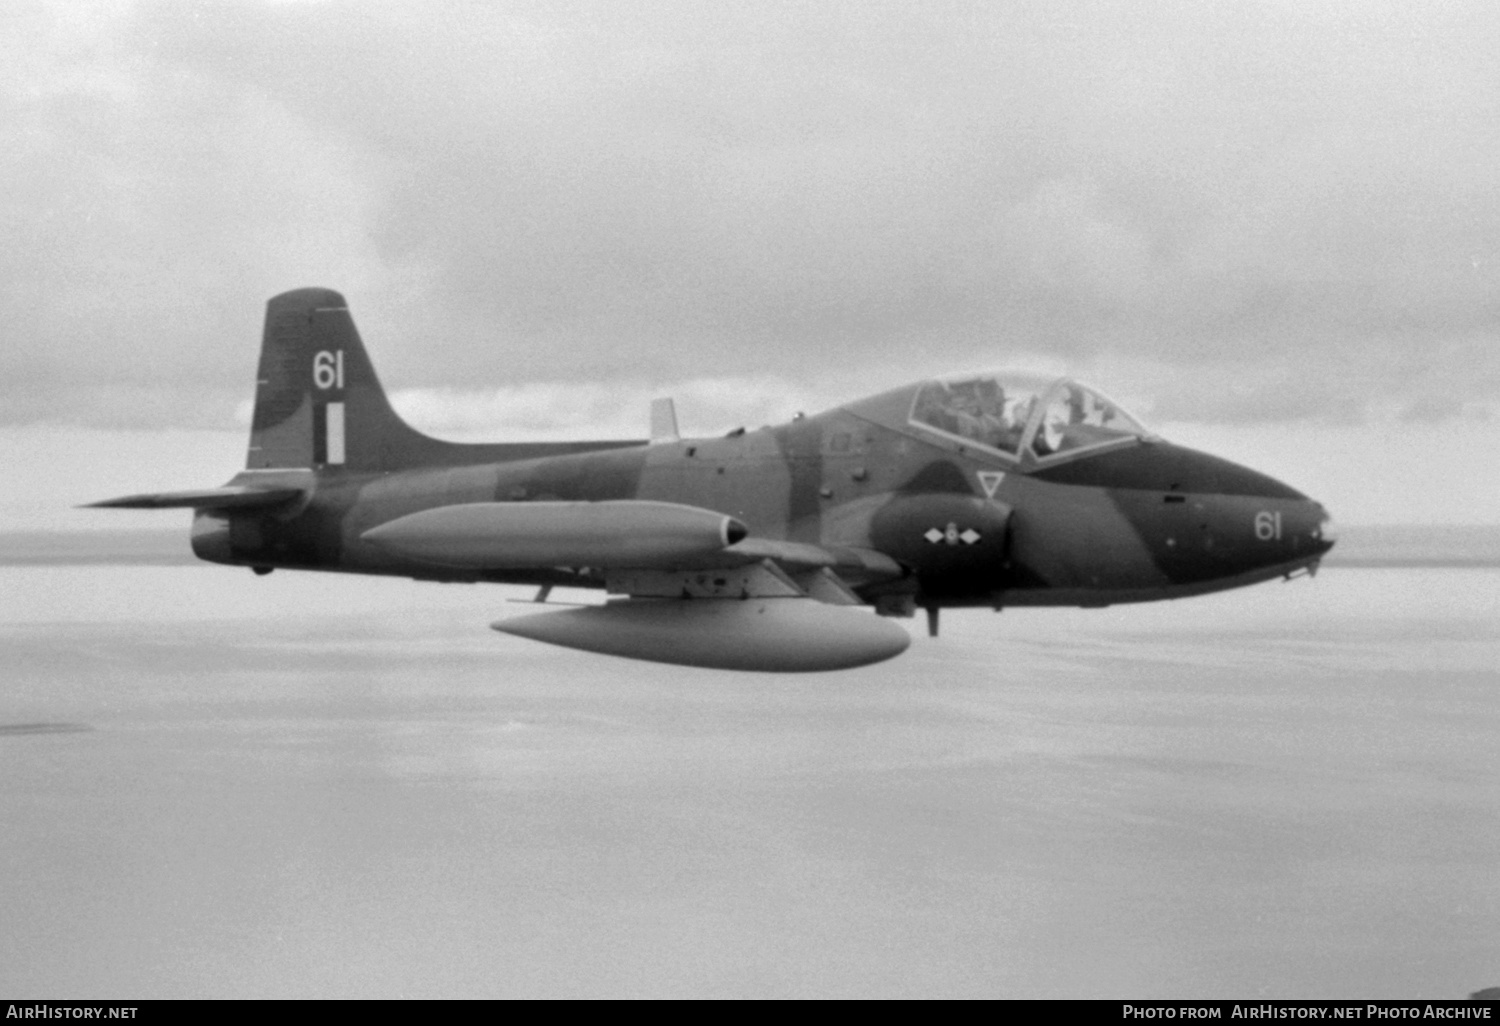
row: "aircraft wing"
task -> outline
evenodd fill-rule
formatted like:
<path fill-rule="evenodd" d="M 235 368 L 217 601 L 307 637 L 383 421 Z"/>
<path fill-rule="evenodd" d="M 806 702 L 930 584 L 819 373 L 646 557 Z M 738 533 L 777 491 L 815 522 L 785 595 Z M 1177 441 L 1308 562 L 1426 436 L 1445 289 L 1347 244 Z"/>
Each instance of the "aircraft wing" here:
<path fill-rule="evenodd" d="M 750 670 L 831 670 L 863 665 L 898 655 L 911 641 L 902 627 L 854 608 L 864 604 L 853 588 L 904 575 L 897 561 L 873 550 L 749 537 L 746 527 L 732 517 L 708 509 L 658 501 L 618 500 L 601 502 L 470 503 L 433 508 L 400 517 L 362 532 L 362 542 L 418 562 L 477 570 L 540 567 L 586 567 L 602 575 L 612 600 L 602 605 L 507 618 L 491 625 L 500 632 L 578 649 L 683 665 Z"/>
<path fill-rule="evenodd" d="M 828 546 L 751 537 L 747 538 L 723 550 L 723 557 L 737 565 L 770 560 L 788 570 L 796 572 L 807 569 L 826 569 L 858 580 L 860 584 L 877 579 L 895 579 L 904 575 L 899 563 L 883 553 L 870 549 L 842 546 Z"/>
<path fill-rule="evenodd" d="M 172 492 L 136 494 L 85 504 L 84 508 L 162 509 L 169 508 L 219 509 L 248 509 L 275 506 L 303 496 L 306 489 L 293 487 L 226 486 L 218 488 Z"/>
<path fill-rule="evenodd" d="M 890 621 L 854 608 L 864 604 L 853 588 L 875 581 L 900 578 L 905 571 L 894 560 L 874 550 L 747 537 L 745 527 L 730 517 L 705 509 L 661 502 L 624 500 L 607 502 L 480 503 L 440 507 L 401 517 L 363 532 L 363 542 L 418 561 L 476 569 L 548 566 L 588 567 L 603 575 L 611 599 L 606 604 L 509 618 L 491 624 L 496 631 L 571 648 L 680 665 L 760 671 L 816 671 L 849 668 L 891 658 L 909 646 L 907 631 Z"/>
<path fill-rule="evenodd" d="M 637 659 L 708 668 L 779 672 L 822 671 L 852 668 L 892 658 L 910 646 L 910 635 L 894 622 L 856 608 L 864 602 L 830 566 L 880 553 L 839 553 L 813 545 L 746 539 L 689 569 L 619 569 L 605 572 L 607 589 L 614 597 L 606 604 L 504 619 L 491 624 L 499 632 L 570 648 Z"/>

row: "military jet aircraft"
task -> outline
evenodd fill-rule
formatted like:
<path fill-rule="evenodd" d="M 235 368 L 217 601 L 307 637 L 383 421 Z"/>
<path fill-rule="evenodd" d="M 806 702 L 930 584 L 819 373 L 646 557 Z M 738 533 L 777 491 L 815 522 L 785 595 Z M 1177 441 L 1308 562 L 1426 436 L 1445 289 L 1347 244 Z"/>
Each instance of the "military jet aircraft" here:
<path fill-rule="evenodd" d="M 1105 394 L 1073 380 L 989 372 L 930 379 L 784 424 L 712 438 L 680 438 L 670 399 L 652 405 L 650 440 L 459 445 L 411 429 L 390 407 L 340 293 L 311 287 L 279 295 L 268 302 L 246 469 L 217 489 L 127 496 L 93 504 L 105 508 L 193 508 L 192 546 L 199 558 L 254 570 L 301 569 L 538 586 L 540 603 L 554 587 L 603 589 L 607 602 L 502 619 L 495 630 L 588 651 L 691 666 L 768 671 L 845 669 L 893 657 L 909 647 L 909 633 L 888 619 L 925 611 L 933 635 L 943 607 L 1084 606 L 1178 598 L 1313 572 L 1334 541 L 1324 507 L 1265 474 L 1159 439 Z"/>

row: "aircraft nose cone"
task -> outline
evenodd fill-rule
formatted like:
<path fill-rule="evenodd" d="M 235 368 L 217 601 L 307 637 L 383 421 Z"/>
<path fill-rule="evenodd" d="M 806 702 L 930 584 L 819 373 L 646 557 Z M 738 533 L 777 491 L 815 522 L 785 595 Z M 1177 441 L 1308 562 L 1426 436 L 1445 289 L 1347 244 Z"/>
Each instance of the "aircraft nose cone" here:
<path fill-rule="evenodd" d="M 1311 499 L 1305 498 L 1285 505 L 1280 512 L 1263 513 L 1257 527 L 1257 538 L 1271 537 L 1268 554 L 1277 558 L 1314 556 L 1320 557 L 1332 549 L 1337 534 L 1331 517 L 1321 504 Z"/>

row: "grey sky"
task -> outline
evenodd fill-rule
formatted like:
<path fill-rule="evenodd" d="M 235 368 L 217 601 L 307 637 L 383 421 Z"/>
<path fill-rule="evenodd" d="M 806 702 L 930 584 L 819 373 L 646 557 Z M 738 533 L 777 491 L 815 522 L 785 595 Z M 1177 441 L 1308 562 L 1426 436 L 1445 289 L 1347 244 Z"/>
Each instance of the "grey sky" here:
<path fill-rule="evenodd" d="M 0 16 L 0 200 L 11 241 L 0 260 L 10 340 L 0 351 L 0 422 L 224 428 L 247 395 L 264 299 L 285 288 L 318 283 L 344 290 L 387 382 L 407 388 L 478 390 L 564 380 L 653 383 L 736 378 L 843 399 L 863 387 L 1030 354 L 1082 369 L 1111 366 L 1156 418 L 1214 423 L 1490 416 L 1500 376 L 1500 74 L 1500 9 L 1481 3 L 799 3 L 681 4 L 9 3 Z"/>

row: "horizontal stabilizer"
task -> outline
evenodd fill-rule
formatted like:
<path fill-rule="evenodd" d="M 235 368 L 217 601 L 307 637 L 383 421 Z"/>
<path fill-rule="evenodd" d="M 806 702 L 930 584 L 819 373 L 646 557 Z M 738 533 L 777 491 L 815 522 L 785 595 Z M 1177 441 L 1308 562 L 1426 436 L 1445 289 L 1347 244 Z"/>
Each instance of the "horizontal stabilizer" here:
<path fill-rule="evenodd" d="M 262 488 L 243 486 L 227 486 L 219 488 L 188 491 L 137 494 L 86 504 L 83 508 L 162 509 L 171 508 L 218 509 L 243 509 L 264 508 L 279 505 L 301 497 L 305 492 L 303 488 L 281 487 Z"/>
<path fill-rule="evenodd" d="M 769 672 L 813 672 L 853 668 L 889 659 L 906 650 L 911 639 L 904 629 L 886 619 L 845 607 L 827 605 L 810 598 L 767 598 L 736 601 L 689 599 L 629 599 L 596 606 L 510 618 L 491 624 L 499 632 L 570 648 L 649 661 L 708 668 Z"/>

